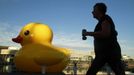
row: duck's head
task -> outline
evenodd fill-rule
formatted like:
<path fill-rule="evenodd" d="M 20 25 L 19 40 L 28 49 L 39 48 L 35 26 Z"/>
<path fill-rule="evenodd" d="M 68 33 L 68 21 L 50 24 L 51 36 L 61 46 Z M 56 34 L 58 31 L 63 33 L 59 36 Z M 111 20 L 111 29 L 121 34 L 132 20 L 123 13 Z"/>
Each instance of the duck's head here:
<path fill-rule="evenodd" d="M 19 35 L 18 36 L 18 37 L 12 39 L 14 42 L 19 43 L 23 46 L 24 45 L 32 43 L 36 43 L 47 44 L 51 44 L 51 42 L 53 38 L 53 33 L 50 27 L 47 25 L 39 23 L 30 23 L 28 24 L 21 29 L 23 30 L 21 30 Z"/>

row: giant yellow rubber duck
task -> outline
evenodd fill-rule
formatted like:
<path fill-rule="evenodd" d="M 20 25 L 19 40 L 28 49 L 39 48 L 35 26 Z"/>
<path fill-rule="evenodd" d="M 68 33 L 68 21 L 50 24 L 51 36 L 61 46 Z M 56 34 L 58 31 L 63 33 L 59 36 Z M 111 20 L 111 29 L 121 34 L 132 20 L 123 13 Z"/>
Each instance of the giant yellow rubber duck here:
<path fill-rule="evenodd" d="M 20 43 L 22 47 L 16 54 L 14 60 L 16 66 L 18 70 L 24 71 L 27 72 L 41 72 L 41 66 L 45 66 L 46 69 L 44 70 L 47 72 L 62 72 L 62 71 L 66 66 L 68 64 L 70 55 L 70 51 L 64 48 L 62 48 L 56 47 L 52 45 L 53 33 L 50 27 L 47 25 L 39 23 L 30 23 L 23 27 L 18 37 L 12 39 L 14 42 L 19 43 Z"/>

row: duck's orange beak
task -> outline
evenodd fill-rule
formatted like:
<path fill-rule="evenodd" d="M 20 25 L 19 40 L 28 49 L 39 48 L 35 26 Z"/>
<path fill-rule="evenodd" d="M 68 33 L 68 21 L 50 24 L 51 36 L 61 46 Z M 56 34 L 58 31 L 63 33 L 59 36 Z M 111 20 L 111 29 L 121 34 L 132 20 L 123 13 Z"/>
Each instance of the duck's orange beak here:
<path fill-rule="evenodd" d="M 19 36 L 15 38 L 12 38 L 12 41 L 17 43 L 21 43 L 23 40 L 24 39 L 20 36 Z"/>

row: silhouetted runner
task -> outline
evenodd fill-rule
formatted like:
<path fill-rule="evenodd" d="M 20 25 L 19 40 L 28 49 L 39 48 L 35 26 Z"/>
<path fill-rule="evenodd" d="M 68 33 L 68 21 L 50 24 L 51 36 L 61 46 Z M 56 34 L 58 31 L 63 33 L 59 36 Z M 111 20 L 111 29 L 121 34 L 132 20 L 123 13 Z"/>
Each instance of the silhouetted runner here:
<path fill-rule="evenodd" d="M 98 23 L 95 28 L 94 32 L 85 32 L 84 35 L 87 36 L 93 36 L 94 38 L 94 45 L 95 55 L 96 55 L 94 60 L 91 65 L 91 66 L 87 72 L 87 74 L 85 75 L 96 75 L 96 74 L 101 68 L 102 67 L 103 67 L 105 63 L 108 63 L 112 69 L 115 73 L 117 75 L 125 75 L 125 73 L 122 61 L 121 60 L 121 50 L 119 45 L 117 41 L 117 33 L 115 29 L 115 26 L 111 18 L 111 17 L 106 14 L 107 8 L 105 4 L 103 3 L 96 3 L 94 6 L 93 12 L 92 12 L 94 19 L 95 17 L 98 21 Z"/>

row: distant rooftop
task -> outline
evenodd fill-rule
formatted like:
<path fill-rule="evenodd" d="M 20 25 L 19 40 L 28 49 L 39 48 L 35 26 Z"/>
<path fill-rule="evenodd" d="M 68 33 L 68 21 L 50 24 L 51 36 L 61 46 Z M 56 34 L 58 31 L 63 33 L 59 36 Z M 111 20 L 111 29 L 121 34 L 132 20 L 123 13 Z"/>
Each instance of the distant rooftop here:
<path fill-rule="evenodd" d="M 8 49 L 9 46 L 0 46 L 0 49 Z"/>

